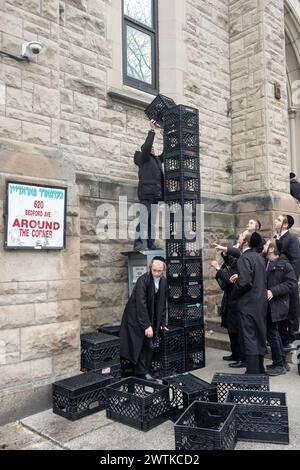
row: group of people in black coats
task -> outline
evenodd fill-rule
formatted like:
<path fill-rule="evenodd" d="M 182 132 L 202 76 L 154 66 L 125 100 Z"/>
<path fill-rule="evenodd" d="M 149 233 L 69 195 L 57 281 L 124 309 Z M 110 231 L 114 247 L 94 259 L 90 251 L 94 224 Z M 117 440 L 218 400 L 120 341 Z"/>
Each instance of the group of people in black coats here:
<path fill-rule="evenodd" d="M 283 214 L 276 218 L 274 224 L 276 233 L 273 239 L 265 241 L 258 232 L 261 228 L 260 222 L 253 219 L 249 220 L 246 230 L 240 234 L 237 245 L 233 247 L 215 244 L 216 250 L 221 253 L 224 262 L 220 267 L 218 261 L 212 261 L 211 265 L 216 271 L 216 280 L 224 293 L 221 308 L 222 327 L 227 328 L 232 352 L 230 356 L 223 356 L 223 360 L 234 361 L 228 365 L 233 368 L 239 368 L 246 367 L 246 374 L 257 374 L 266 373 L 272 376 L 284 374 L 290 369 L 286 361 L 285 353 L 292 350 L 296 334 L 299 330 L 299 301 L 298 284 L 300 272 L 300 244 L 297 238 L 291 234 L 289 230 L 294 224 L 293 216 Z M 267 342 L 270 346 L 272 355 L 272 364 L 264 368 L 264 357 L 267 352 Z"/>

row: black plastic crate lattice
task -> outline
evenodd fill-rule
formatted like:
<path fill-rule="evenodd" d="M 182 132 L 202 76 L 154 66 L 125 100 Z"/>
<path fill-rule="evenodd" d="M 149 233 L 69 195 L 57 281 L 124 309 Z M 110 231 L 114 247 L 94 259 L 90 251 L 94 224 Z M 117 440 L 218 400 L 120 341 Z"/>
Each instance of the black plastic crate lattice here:
<path fill-rule="evenodd" d="M 185 370 L 188 371 L 196 370 L 205 367 L 205 345 L 203 341 L 203 345 L 201 350 L 195 351 L 186 351 L 185 358 Z"/>
<path fill-rule="evenodd" d="M 202 258 L 192 259 L 184 259 L 179 260 L 168 260 L 167 265 L 167 277 L 175 279 L 179 278 L 190 279 L 202 277 Z"/>
<path fill-rule="evenodd" d="M 170 301 L 177 301 L 186 302 L 202 300 L 202 280 L 183 281 L 176 279 L 168 279 L 168 295 Z"/>
<path fill-rule="evenodd" d="M 156 97 L 147 107 L 145 110 L 145 113 L 150 120 L 153 119 L 156 121 L 157 126 L 162 127 L 164 126 L 164 116 L 167 110 L 170 108 L 174 107 L 176 105 L 174 101 L 170 98 L 160 94 L 156 96 Z"/>
<path fill-rule="evenodd" d="M 109 375 L 105 376 L 101 376 L 95 372 L 87 372 L 89 373 L 82 374 L 57 382 L 52 385 L 53 397 L 53 412 L 68 419 L 73 421 L 96 412 L 105 408 L 106 396 L 105 387 L 112 383 L 113 378 Z"/>
<path fill-rule="evenodd" d="M 199 154 L 199 135 L 197 132 L 193 132 L 186 130 L 181 130 L 176 128 L 169 130 L 165 128 L 164 135 L 164 152 L 166 156 L 169 152 L 182 151 L 186 152 L 189 151 L 192 156 Z"/>
<path fill-rule="evenodd" d="M 169 302 L 168 307 L 168 320 L 170 324 L 181 326 L 188 326 L 198 324 L 204 321 L 203 309 L 203 304 L 201 303 L 190 304 L 182 303 L 177 303 Z"/>
<path fill-rule="evenodd" d="M 120 339 L 111 335 L 107 335 L 102 333 L 89 333 L 81 335 L 81 367 L 93 370 L 96 369 L 100 369 L 111 366 L 111 365 L 120 364 Z"/>
<path fill-rule="evenodd" d="M 169 406 L 169 394 L 168 387 L 160 384 L 131 377 L 111 385 L 106 388 L 107 403 L 106 410 L 107 417 L 142 430 L 146 431 L 156 426 L 168 418 Z"/>
<path fill-rule="evenodd" d="M 184 350 L 184 343 L 185 339 L 184 334 L 184 329 L 181 327 L 171 326 L 166 330 L 161 330 L 159 334 L 157 347 L 159 347 L 160 355 L 167 356 L 181 352 Z"/>
<path fill-rule="evenodd" d="M 199 177 L 199 168 L 200 170 L 199 161 L 199 156 L 192 155 L 186 154 L 182 152 L 171 154 L 167 154 L 164 159 L 164 163 L 165 175 L 167 177 L 171 176 L 175 172 L 180 172 L 181 176 L 186 176 L 190 175 Z"/>
<path fill-rule="evenodd" d="M 217 390 L 215 386 L 191 374 L 187 373 L 164 378 L 162 382 L 170 387 L 170 411 L 178 410 L 182 410 L 186 408 L 195 400 L 213 402 L 217 402 Z"/>
<path fill-rule="evenodd" d="M 226 403 L 236 404 L 236 418 L 237 438 L 242 440 L 260 442 L 267 442 L 281 444 L 289 444 L 289 438 L 288 410 L 286 402 L 286 397 L 285 393 L 272 392 L 229 390 L 226 400 Z"/>
<path fill-rule="evenodd" d="M 235 405 L 214 403 L 199 401 L 194 401 L 187 409 L 175 424 L 175 444 L 176 450 L 227 450 L 234 449 L 236 442 L 235 413 Z"/>
<path fill-rule="evenodd" d="M 198 109 L 183 105 L 177 105 L 167 110 L 164 117 L 164 124 L 165 128 L 169 130 L 179 128 L 190 130 L 194 132 L 199 132 L 199 114 Z"/>
<path fill-rule="evenodd" d="M 186 240 L 185 241 L 168 239 L 166 242 L 166 248 L 167 258 L 176 258 L 191 257 L 195 257 L 199 258 L 202 254 L 202 250 L 200 240 L 195 239 L 194 241 L 190 241 Z"/>
<path fill-rule="evenodd" d="M 194 326 L 189 326 L 185 327 L 184 331 L 185 333 L 185 345 L 186 351 L 192 352 L 193 351 L 201 351 L 204 346 L 204 335 L 205 337 L 204 328 L 204 324 L 202 323 Z"/>
<path fill-rule="evenodd" d="M 241 374 L 219 373 L 215 373 L 212 380 L 211 384 L 216 384 L 218 392 L 218 402 L 223 402 L 227 399 L 227 394 L 230 389 L 235 390 L 246 390 L 265 391 L 269 391 L 269 377 L 263 374 L 258 375 L 252 374 Z"/>
<path fill-rule="evenodd" d="M 180 353 L 170 354 L 172 355 L 166 355 L 159 353 L 153 356 L 151 369 L 154 374 L 160 377 L 164 377 L 172 375 L 179 373 L 183 373 L 185 370 L 185 355 L 183 349 Z"/>
<path fill-rule="evenodd" d="M 200 193 L 200 179 L 199 175 L 191 175 L 183 176 L 174 174 L 170 176 L 166 176 L 165 181 L 165 193 L 167 198 L 171 197 L 175 199 L 179 199 L 183 194 L 186 198 L 193 197 L 194 195 L 198 196 Z"/>

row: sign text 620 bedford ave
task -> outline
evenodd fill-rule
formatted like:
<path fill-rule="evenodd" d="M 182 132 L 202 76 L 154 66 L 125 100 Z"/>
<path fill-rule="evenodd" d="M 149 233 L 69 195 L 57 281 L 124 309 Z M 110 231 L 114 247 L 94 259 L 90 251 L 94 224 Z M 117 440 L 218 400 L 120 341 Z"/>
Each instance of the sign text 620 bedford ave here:
<path fill-rule="evenodd" d="M 11 182 L 7 182 L 7 189 L 6 237 L 5 244 L 6 248 L 61 249 L 65 247 L 65 228 L 66 206 L 66 188 L 36 185 L 32 185 L 27 183 Z"/>

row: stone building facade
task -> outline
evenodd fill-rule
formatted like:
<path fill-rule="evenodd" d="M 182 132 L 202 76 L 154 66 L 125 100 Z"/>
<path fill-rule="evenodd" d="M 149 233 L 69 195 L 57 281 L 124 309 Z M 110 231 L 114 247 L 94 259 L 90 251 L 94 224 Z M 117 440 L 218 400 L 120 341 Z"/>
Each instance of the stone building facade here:
<path fill-rule="evenodd" d="M 130 250 L 132 244 L 126 237 L 116 240 L 104 240 L 99 225 L 104 215 L 98 210 L 104 202 L 118 208 L 119 196 L 127 197 L 128 204 L 136 202 L 137 173 L 132 156 L 144 140 L 148 125 L 143 111 L 154 95 L 123 84 L 122 0 L 0 0 L 0 50 L 19 56 L 22 42 L 37 40 L 43 44 L 42 53 L 22 63 L 0 53 L 0 244 L 1 256 L 0 279 L 0 424 L 51 406 L 51 383 L 60 378 L 74 375 L 80 368 L 80 331 L 91 331 L 101 323 L 118 322 L 128 295 L 126 259 L 121 253 Z M 289 194 L 289 171 L 300 169 L 297 153 L 300 143 L 299 85 L 300 73 L 300 4 L 297 0 L 158 0 L 159 91 L 178 102 L 199 108 L 201 127 L 201 178 L 203 202 L 205 209 L 205 242 L 204 259 L 206 316 L 214 315 L 221 297 L 209 267 L 214 252 L 213 241 L 231 242 L 249 218 L 256 216 L 262 221 L 265 236 L 271 235 L 274 214 L 287 211 L 296 217 L 296 231 L 300 226 L 298 206 Z M 60 251 L 10 251 L 3 248 L 4 230 L 5 184 L 9 180 L 68 187 L 66 250 Z M 274 83 L 279 83 L 281 98 L 275 98 Z M 157 136 L 157 150 L 162 148 L 161 136 Z"/>

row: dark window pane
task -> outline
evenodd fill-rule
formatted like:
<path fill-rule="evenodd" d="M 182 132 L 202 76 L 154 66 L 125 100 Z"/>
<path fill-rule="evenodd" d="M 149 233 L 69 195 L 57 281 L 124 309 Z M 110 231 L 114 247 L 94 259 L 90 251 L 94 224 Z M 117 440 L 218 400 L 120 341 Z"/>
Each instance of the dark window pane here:
<path fill-rule="evenodd" d="M 150 27 L 153 27 L 153 19 L 152 4 L 152 0 L 124 0 L 124 13 L 129 17 L 137 21 Z"/>
<path fill-rule="evenodd" d="M 152 70 L 151 63 L 152 51 L 152 47 L 151 36 L 140 31 L 132 27 L 127 26 L 127 76 L 139 80 L 148 84 L 152 84 Z"/>

